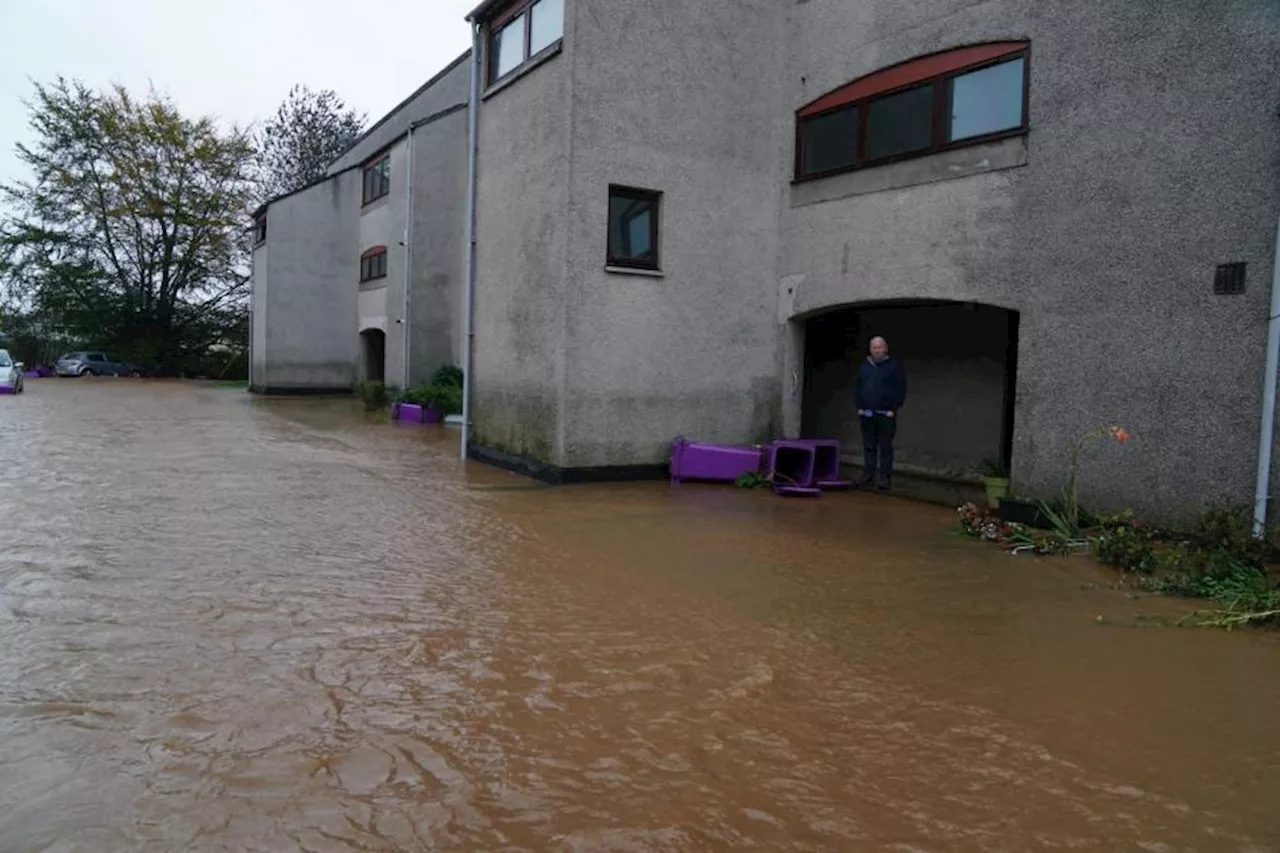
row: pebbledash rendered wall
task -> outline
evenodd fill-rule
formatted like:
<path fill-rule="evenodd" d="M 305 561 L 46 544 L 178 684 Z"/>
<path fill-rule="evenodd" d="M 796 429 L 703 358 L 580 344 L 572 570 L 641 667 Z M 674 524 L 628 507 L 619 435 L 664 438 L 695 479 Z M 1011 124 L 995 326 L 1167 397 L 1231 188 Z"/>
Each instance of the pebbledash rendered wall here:
<path fill-rule="evenodd" d="M 1069 444 L 1085 429 L 1119 422 L 1135 436 L 1127 447 L 1105 446 L 1086 456 L 1082 480 L 1092 503 L 1131 505 L 1155 517 L 1180 518 L 1213 497 L 1252 498 L 1270 281 L 1280 194 L 1280 4 L 1251 0 L 1192 5 L 1112 0 L 1086 5 L 1050 0 L 908 3 L 825 0 L 670 4 L 647 0 L 568 1 L 562 53 L 488 96 L 481 106 L 475 389 L 477 455 L 496 449 L 548 477 L 571 477 L 599 467 L 661 465 L 674 434 L 741 442 L 800 430 L 805 319 L 836 308 L 897 300 L 944 300 L 1009 308 L 1021 314 L 1012 469 L 1019 491 L 1048 494 L 1062 485 Z M 827 91 L 883 67 L 950 48 L 996 40 L 1030 41 L 1029 136 L 793 185 L 794 111 Z M 613 182 L 662 191 L 662 277 L 622 276 L 603 270 L 608 184 Z M 1214 268 L 1237 261 L 1249 264 L 1245 294 L 1215 296 Z"/>
<path fill-rule="evenodd" d="M 795 289 L 786 313 L 796 318 L 837 305 L 887 299 L 942 299 L 991 304 L 1021 312 L 1012 470 L 1019 491 L 1049 494 L 1062 486 L 1070 443 L 1087 429 L 1120 423 L 1134 435 L 1128 447 L 1099 446 L 1084 456 L 1081 487 L 1095 504 L 1133 506 L 1154 517 L 1182 518 L 1213 497 L 1251 501 L 1256 462 L 1270 284 L 1280 199 L 1280 4 L 1250 0 L 1174 5 L 1146 0 L 1087 4 L 1023 0 L 905 4 L 812 0 L 794 8 L 788 55 L 789 110 L 861 74 L 923 54 L 977 41 L 1030 40 L 1030 136 L 953 156 L 963 177 L 935 182 L 927 159 L 884 167 L 882 179 L 900 188 L 864 192 L 853 174 L 791 187 L 782 216 L 781 278 Z M 1247 290 L 1239 296 L 1214 295 L 1214 269 L 1232 261 L 1248 263 Z M 787 335 L 790 361 L 800 358 L 795 334 Z"/>
<path fill-rule="evenodd" d="M 466 194 L 468 52 L 447 66 L 369 130 L 329 168 L 329 176 L 316 184 L 270 202 L 265 208 L 268 236 L 253 252 L 251 391 L 266 393 L 346 393 L 362 375 L 361 331 L 376 329 L 385 333 L 385 377 L 389 384 L 424 383 L 441 364 L 461 361 L 460 302 L 465 256 L 463 228 Z M 391 190 L 385 197 L 363 205 L 362 165 L 383 151 L 391 155 Z M 379 245 L 387 248 L 387 277 L 360 283 L 360 254 Z M 406 313 L 406 267 L 409 271 L 408 317 Z M 406 195 L 411 175 L 414 199 Z"/>

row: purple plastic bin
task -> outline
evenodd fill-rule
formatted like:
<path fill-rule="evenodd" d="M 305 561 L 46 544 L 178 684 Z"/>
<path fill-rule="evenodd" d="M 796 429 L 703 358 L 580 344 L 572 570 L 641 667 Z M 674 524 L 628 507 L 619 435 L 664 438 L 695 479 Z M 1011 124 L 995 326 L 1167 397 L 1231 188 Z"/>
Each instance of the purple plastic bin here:
<path fill-rule="evenodd" d="M 442 421 L 443 415 L 441 410 L 432 406 L 429 406 L 422 409 L 422 422 L 428 424 L 438 424 Z"/>
<path fill-rule="evenodd" d="M 818 488 L 812 488 L 775 484 L 773 487 L 774 494 L 785 497 L 791 496 L 796 497 L 816 497 L 822 495 L 822 489 Z"/>
<path fill-rule="evenodd" d="M 815 451 L 812 445 L 807 442 L 796 440 L 776 440 L 769 446 L 766 462 L 766 468 L 775 488 L 809 489 L 815 487 L 814 476 Z"/>
<path fill-rule="evenodd" d="M 673 441 L 670 469 L 671 482 L 680 482 L 687 479 L 721 482 L 734 482 L 743 474 L 760 472 L 763 450 L 760 446 L 721 445 L 689 441 L 680 436 Z"/>
<path fill-rule="evenodd" d="M 392 419 L 398 421 L 416 423 L 423 423 L 423 407 L 419 405 L 405 402 L 398 402 L 393 405 Z"/>
<path fill-rule="evenodd" d="M 797 442 L 810 445 L 814 450 L 814 485 L 823 490 L 848 489 L 852 486 L 851 482 L 840 477 L 840 446 L 838 441 L 833 439 L 798 439 Z"/>

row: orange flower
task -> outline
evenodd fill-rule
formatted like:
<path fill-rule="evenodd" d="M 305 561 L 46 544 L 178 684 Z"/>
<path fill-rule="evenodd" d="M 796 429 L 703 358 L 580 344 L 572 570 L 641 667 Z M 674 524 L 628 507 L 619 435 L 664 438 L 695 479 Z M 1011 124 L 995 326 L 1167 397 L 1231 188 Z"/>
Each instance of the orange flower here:
<path fill-rule="evenodd" d="M 1123 444 L 1127 443 L 1130 437 L 1129 433 L 1122 426 L 1112 426 L 1109 431 L 1111 436 Z"/>

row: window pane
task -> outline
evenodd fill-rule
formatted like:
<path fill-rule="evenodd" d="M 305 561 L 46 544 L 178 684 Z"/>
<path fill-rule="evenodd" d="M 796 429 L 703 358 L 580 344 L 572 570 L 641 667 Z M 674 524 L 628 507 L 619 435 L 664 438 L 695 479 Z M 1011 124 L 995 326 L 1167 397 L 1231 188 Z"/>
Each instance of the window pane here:
<path fill-rule="evenodd" d="M 563 0 L 539 0 L 531 8 L 530 54 L 536 54 L 561 38 L 563 33 Z"/>
<path fill-rule="evenodd" d="M 871 102 L 869 106 L 866 148 L 866 158 L 870 160 L 928 148 L 932 140 L 933 86 L 927 85 L 891 95 Z"/>
<path fill-rule="evenodd" d="M 653 237 L 656 223 L 656 200 L 649 198 L 641 198 L 628 194 L 612 194 L 609 203 L 609 259 L 617 261 L 631 261 L 646 265 L 656 265 L 656 248 Z"/>
<path fill-rule="evenodd" d="M 800 174 L 805 175 L 818 173 L 854 165 L 858 125 L 857 107 L 850 107 L 839 111 L 804 120 L 801 126 L 801 159 Z"/>
<path fill-rule="evenodd" d="M 950 84 L 950 127 L 949 140 L 957 140 L 1021 127 L 1023 120 L 1024 58 L 1020 58 L 955 77 Z"/>
<path fill-rule="evenodd" d="M 524 49 L 526 16 L 522 15 L 509 23 L 494 36 L 491 50 L 495 58 L 494 79 L 504 76 L 519 66 L 524 60 Z"/>

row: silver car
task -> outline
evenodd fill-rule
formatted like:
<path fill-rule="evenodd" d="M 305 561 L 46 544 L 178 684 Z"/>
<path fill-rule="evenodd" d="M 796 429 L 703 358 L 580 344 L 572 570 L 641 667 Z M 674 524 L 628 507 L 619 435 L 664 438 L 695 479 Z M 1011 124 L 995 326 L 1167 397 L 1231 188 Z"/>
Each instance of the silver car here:
<path fill-rule="evenodd" d="M 107 375 L 141 377 L 143 372 L 137 366 L 116 361 L 107 354 L 99 351 L 82 351 L 65 354 L 59 357 L 55 365 L 56 374 L 60 377 L 87 377 Z"/>
<path fill-rule="evenodd" d="M 0 349 L 0 394 L 14 394 L 23 392 L 23 363 L 13 361 L 7 350 Z"/>

